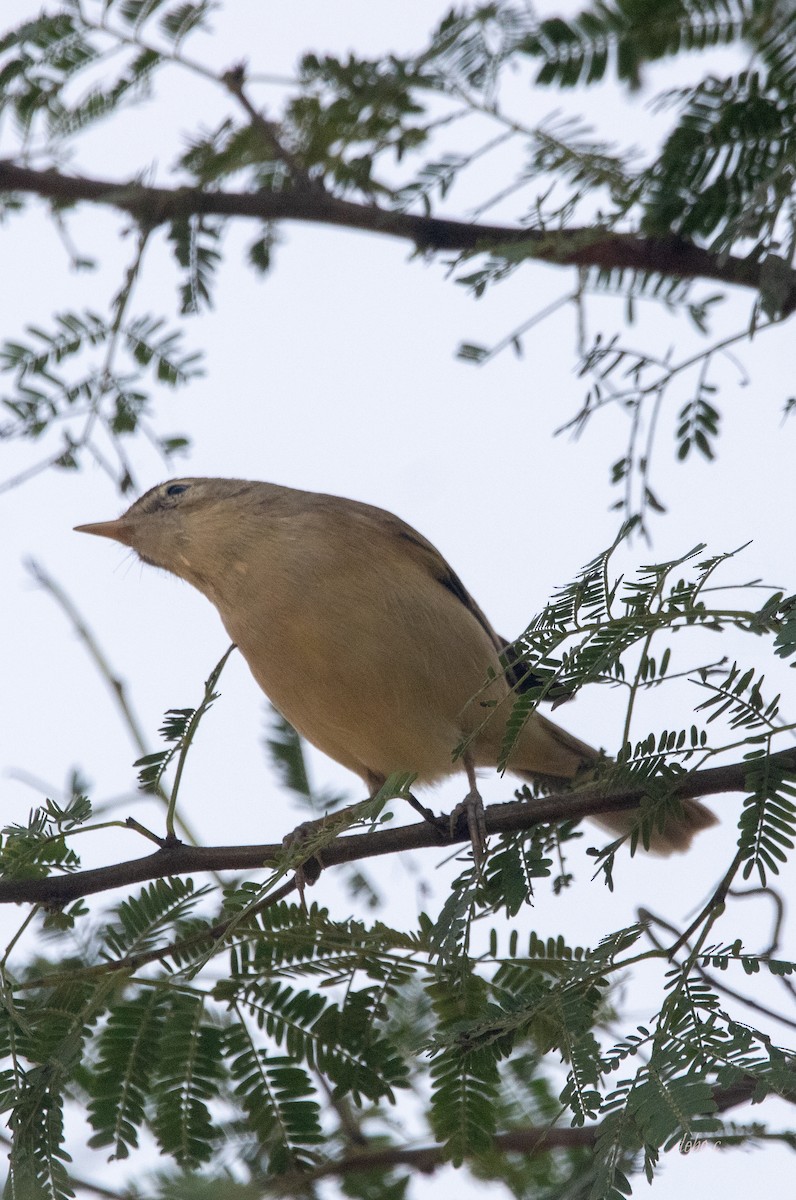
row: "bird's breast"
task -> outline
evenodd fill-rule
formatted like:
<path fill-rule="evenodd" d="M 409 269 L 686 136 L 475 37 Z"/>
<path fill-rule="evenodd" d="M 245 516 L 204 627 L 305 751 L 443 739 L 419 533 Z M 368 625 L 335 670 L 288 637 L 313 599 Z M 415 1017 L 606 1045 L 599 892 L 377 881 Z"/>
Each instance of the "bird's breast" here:
<path fill-rule="evenodd" d="M 394 771 L 411 771 L 430 781 L 453 771 L 453 754 L 464 730 L 487 718 L 488 710 L 467 705 L 483 685 L 496 656 L 487 637 L 466 609 L 433 580 L 433 587 L 396 588 L 394 580 L 369 572 L 342 580 L 336 573 L 298 585 L 271 577 L 266 586 L 241 573 L 233 602 L 217 604 L 228 633 L 237 644 L 259 685 L 290 723 L 314 745 L 360 775 L 388 775 Z"/>

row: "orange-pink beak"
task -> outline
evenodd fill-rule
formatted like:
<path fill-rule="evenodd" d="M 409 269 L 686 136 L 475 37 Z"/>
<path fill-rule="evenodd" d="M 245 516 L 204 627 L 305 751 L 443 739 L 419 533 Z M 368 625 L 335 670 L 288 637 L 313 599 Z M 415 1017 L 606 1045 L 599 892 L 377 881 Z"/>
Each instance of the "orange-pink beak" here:
<path fill-rule="evenodd" d="M 123 516 L 114 520 L 85 524 L 74 527 L 74 531 L 87 533 L 112 539 L 127 545 L 131 544 L 132 527 Z"/>

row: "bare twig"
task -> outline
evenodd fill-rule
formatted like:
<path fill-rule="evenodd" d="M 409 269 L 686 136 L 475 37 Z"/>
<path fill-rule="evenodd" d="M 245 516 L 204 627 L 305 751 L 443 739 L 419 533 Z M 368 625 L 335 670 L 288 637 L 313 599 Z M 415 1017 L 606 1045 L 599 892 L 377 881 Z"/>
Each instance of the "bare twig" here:
<path fill-rule="evenodd" d="M 240 64 L 225 72 L 221 80 L 228 90 L 238 101 L 249 117 L 252 127 L 258 131 L 269 153 L 285 166 L 294 186 L 307 189 L 315 187 L 322 188 L 320 181 L 314 183 L 297 157 L 284 143 L 279 127 L 264 116 L 251 102 L 245 92 L 246 72 L 244 64 Z"/>
<path fill-rule="evenodd" d="M 73 601 L 63 588 L 35 558 L 27 558 L 24 563 L 25 568 L 39 586 L 53 598 L 73 627 L 100 675 L 109 688 L 139 756 L 149 753 L 142 730 L 128 699 L 124 683 L 114 671 L 108 659 L 89 626 Z"/>
<path fill-rule="evenodd" d="M 124 683 L 113 669 L 98 640 L 74 602 L 59 583 L 53 578 L 37 560 L 28 558 L 24 565 L 37 584 L 51 596 L 67 617 L 88 653 L 98 672 L 109 688 L 120 713 L 122 721 L 130 736 L 140 759 L 150 753 L 140 725 L 131 707 Z M 193 845 L 197 842 L 196 834 L 181 815 L 178 822 L 182 833 Z M 165 806 L 169 806 L 169 797 L 159 785 L 152 793 Z"/>
<path fill-rule="evenodd" d="M 796 1021 L 775 1011 L 730 987 L 721 979 L 706 971 L 699 963 L 695 962 L 694 971 L 715 990 L 739 1002 L 751 1010 L 790 1027 L 796 1029 Z M 662 941 L 656 937 L 651 928 L 652 923 L 678 937 L 680 932 L 675 926 L 643 907 L 637 911 L 638 919 L 646 926 L 646 936 L 657 950 L 666 950 Z"/>

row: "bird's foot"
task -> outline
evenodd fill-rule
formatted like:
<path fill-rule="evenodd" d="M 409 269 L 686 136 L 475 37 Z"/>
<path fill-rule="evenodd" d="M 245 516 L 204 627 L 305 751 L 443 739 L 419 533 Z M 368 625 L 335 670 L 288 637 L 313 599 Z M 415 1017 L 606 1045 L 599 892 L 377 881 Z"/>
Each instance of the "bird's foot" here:
<path fill-rule="evenodd" d="M 468 793 L 462 802 L 452 812 L 450 820 L 450 832 L 453 837 L 462 813 L 466 816 L 476 869 L 480 876 L 481 865 L 485 857 L 487 829 L 483 803 L 477 784 L 475 766 L 469 750 L 465 750 L 462 758 L 469 785 Z"/>
<path fill-rule="evenodd" d="M 449 827 L 451 837 L 455 837 L 460 819 L 465 816 L 476 866 L 479 870 L 485 856 L 487 830 L 482 797 L 475 786 L 471 785 L 470 790 L 463 800 L 458 804 L 450 814 Z"/>
<path fill-rule="evenodd" d="M 321 874 L 324 865 L 320 853 L 316 851 L 298 864 L 294 871 L 294 877 L 302 909 L 306 912 L 305 889 L 315 883 Z M 292 857 L 298 853 L 303 845 L 315 839 L 325 823 L 325 818 L 301 823 L 283 838 L 282 845 L 286 853 Z"/>

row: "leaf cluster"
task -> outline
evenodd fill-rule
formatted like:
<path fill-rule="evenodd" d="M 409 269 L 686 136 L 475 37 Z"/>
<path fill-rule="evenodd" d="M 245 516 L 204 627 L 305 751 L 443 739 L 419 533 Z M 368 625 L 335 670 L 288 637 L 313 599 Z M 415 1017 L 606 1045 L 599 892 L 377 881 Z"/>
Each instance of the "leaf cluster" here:
<path fill-rule="evenodd" d="M 78 469 L 86 456 L 98 457 L 98 433 L 117 448 L 122 470 L 122 491 L 132 486 L 120 442 L 142 432 L 151 437 L 147 423 L 152 408 L 152 393 L 142 388 L 144 371 L 150 373 L 154 383 L 174 390 L 201 374 L 198 353 L 183 351 L 181 332 L 167 330 L 163 319 L 149 315 L 110 322 L 94 311 L 57 313 L 50 331 L 34 325 L 27 328 L 28 340 L 6 340 L 0 347 L 0 373 L 11 377 L 13 391 L 0 400 L 8 418 L 0 427 L 0 440 L 23 439 L 37 441 L 47 435 L 59 445 L 51 461 L 58 468 Z M 188 443 L 183 436 L 154 437 L 157 449 L 166 458 L 184 449 Z M 126 363 L 116 362 L 118 350 L 126 356 Z"/>
<path fill-rule="evenodd" d="M 627 690 L 626 744 L 596 772 L 604 790 L 643 785 L 646 796 L 628 840 L 632 853 L 680 811 L 676 787 L 723 748 L 714 731 L 747 735 L 747 789 L 735 862 L 698 923 L 695 949 L 644 948 L 644 921 L 616 930 L 593 947 L 571 944 L 564 935 L 529 935 L 523 922 L 542 885 L 554 896 L 576 885 L 571 853 L 580 831 L 543 824 L 499 840 L 480 867 L 467 860 L 436 915 L 421 915 L 416 929 L 335 918 L 323 909 L 286 904 L 273 891 L 296 856 L 312 855 L 355 822 L 381 819 L 383 798 L 329 816 L 298 850 L 288 850 L 263 881 L 241 880 L 222 891 L 176 879 L 156 881 L 101 914 L 78 905 L 50 932 L 71 942 L 58 957 L 2 966 L 0 1034 L 9 1064 L 3 1084 L 14 1133 L 12 1183 L 45 1197 L 70 1194 L 63 1130 L 64 1107 L 77 1097 L 89 1113 L 92 1146 L 125 1159 L 151 1137 L 178 1171 L 191 1172 L 236 1156 L 254 1185 L 332 1170 L 353 1119 L 364 1144 L 399 1148 L 386 1114 L 408 1092 L 420 1127 L 454 1165 L 466 1162 L 484 1179 L 507 1179 L 518 1196 L 543 1183 L 552 1195 L 578 1174 L 597 1195 L 620 1194 L 639 1167 L 652 1176 L 661 1155 L 685 1140 L 721 1134 L 716 1092 L 752 1081 L 757 1094 L 794 1095 L 793 1064 L 765 1032 L 740 1023 L 721 1000 L 721 979 L 738 971 L 748 980 L 766 973 L 786 985 L 796 967 L 785 958 L 707 939 L 735 875 L 757 874 L 763 884 L 786 864 L 796 838 L 796 778 L 771 751 L 785 729 L 762 674 L 740 666 L 675 668 L 675 644 L 692 630 L 731 630 L 773 640 L 789 625 L 792 600 L 772 591 L 761 607 L 729 607 L 720 577 L 739 552 L 707 556 L 701 545 L 674 559 L 616 574 L 627 529 L 551 599 L 505 656 L 516 683 L 510 738 L 544 698 L 570 696 L 588 683 Z M 77 795 L 67 807 L 50 802 L 22 829 L 6 830 L 3 866 L 10 874 L 35 879 L 78 864 L 70 843 L 91 812 Z M 501 1137 L 544 1110 L 547 1121 L 593 1132 L 593 1151 L 520 1158 L 498 1151 Z M 178 783 L 200 719 L 213 702 L 226 655 L 207 679 L 200 707 L 168 710 L 161 732 L 170 746 L 144 765 L 146 787 L 157 786 L 168 761 L 177 756 Z M 660 1004 L 639 1027 L 616 1036 L 615 986 L 629 969 L 645 962 L 660 970 Z M 631 737 L 631 717 L 649 690 L 673 684 L 695 692 L 690 724 Z M 285 782 L 308 805 L 314 800 L 298 738 L 280 721 L 270 737 Z M 622 838 L 596 854 L 598 868 L 612 886 Z M 387 1160 L 381 1177 L 398 1188 L 400 1178 Z M 400 792 L 406 781 L 394 780 L 384 794 Z M 175 785 L 166 825 L 174 821 Z M 531 1076 L 517 1080 L 518 1062 Z"/>
<path fill-rule="evenodd" d="M 64 806 L 51 798 L 42 806 L 31 811 L 27 825 L 23 826 L 16 824 L 4 827 L 0 844 L 0 870 L 4 878 L 44 878 L 55 869 L 64 871 L 75 870 L 80 866 L 80 859 L 73 847 L 68 844 L 67 835 L 82 826 L 91 816 L 91 804 L 87 796 L 74 794 Z"/>
<path fill-rule="evenodd" d="M 231 186 L 253 195 L 263 192 L 337 197 L 435 217 L 463 181 L 477 181 L 476 216 L 516 199 L 516 222 L 544 239 L 487 239 L 452 262 L 457 280 L 478 295 L 542 256 L 555 263 L 615 231 L 633 231 L 656 241 L 656 266 L 607 265 L 584 270 L 575 301 L 593 289 L 623 297 L 630 315 L 641 298 L 684 308 L 701 328 L 715 297 L 690 297 L 690 283 L 666 268 L 666 244 L 673 238 L 707 248 L 718 259 L 734 254 L 763 265 L 753 327 L 762 312 L 776 321 L 790 303 L 793 229 L 794 21 L 791 5 L 743 0 L 595 0 L 574 17 L 535 19 L 525 7 L 505 2 L 453 10 L 441 20 L 419 51 L 371 58 L 305 53 L 277 117 L 250 100 L 247 67 L 234 67 L 215 81 L 242 108 L 190 131 L 171 159 L 175 183 L 201 194 Z M 11 29 L 0 39 L 0 107 L 15 115 L 22 155 L 41 154 L 55 163 L 92 128 L 150 95 L 150 82 L 166 71 L 207 71 L 184 54 L 192 34 L 207 30 L 215 4 L 117 1 L 102 6 L 65 4 Z M 695 87 L 665 92 L 659 102 L 673 117 L 661 151 L 652 161 L 595 133 L 584 121 L 547 115 L 533 125 L 509 103 L 508 79 L 522 72 L 539 88 L 585 88 L 610 79 L 633 92 L 652 63 L 726 46 L 739 50 L 745 69 L 721 75 L 709 68 Z M 132 372 L 103 369 L 50 378 L 41 370 L 18 376 L 6 404 L 15 418 L 4 432 L 32 438 L 60 427 L 66 432 L 47 464 L 74 467 L 86 456 L 87 435 L 68 418 L 82 408 L 93 432 L 98 413 L 111 440 L 141 430 L 151 399 L 141 383 L 148 356 L 131 347 Z M 653 431 L 669 377 L 615 396 L 603 363 L 575 425 L 609 401 L 623 404 L 632 417 L 631 445 L 612 470 L 626 518 L 664 509 L 649 479 Z M 184 215 L 170 221 L 168 239 L 179 274 L 179 310 L 186 316 L 210 307 L 227 218 L 203 215 L 188 204 Z M 692 396 L 680 400 L 676 434 L 676 455 L 714 457 L 721 423 L 715 383 L 701 376 Z M 491 350 L 469 342 L 459 352 L 470 361 L 484 363 L 505 346 L 521 352 L 523 337 L 545 314 L 534 314 Z M 247 249 L 248 262 L 260 273 L 269 271 L 277 237 L 273 223 L 265 221 Z M 153 348 L 160 382 L 173 385 L 194 372 L 191 359 Z M 65 314 L 64 320 L 84 325 L 72 354 L 84 358 L 92 338 L 107 337 L 118 321 L 93 329 L 96 315 Z M 469 150 L 446 141 L 448 127 L 465 123 L 473 132 Z M 168 454 L 185 447 L 183 437 L 159 438 L 158 448 Z M 646 445 L 640 446 L 640 411 L 653 406 Z M 652 364 L 643 356 L 627 366 L 637 382 Z M 146 317 L 145 344 L 164 323 L 161 317 Z M 142 211 L 138 216 L 144 237 L 159 216 Z M 117 480 L 128 488 L 130 470 L 121 455 Z M 481 179 L 495 180 L 493 194 L 484 194 Z M 93 439 L 87 447 L 102 461 L 101 449 Z M 64 230 L 64 204 L 53 215 Z M 72 253 L 75 264 L 91 265 L 87 257 Z"/>

